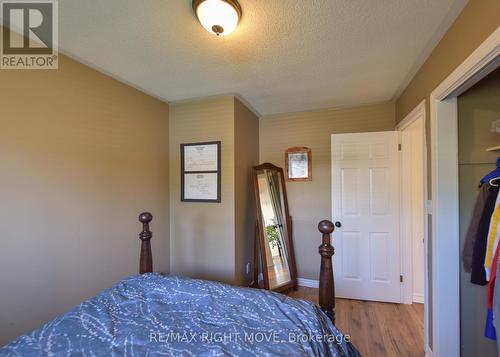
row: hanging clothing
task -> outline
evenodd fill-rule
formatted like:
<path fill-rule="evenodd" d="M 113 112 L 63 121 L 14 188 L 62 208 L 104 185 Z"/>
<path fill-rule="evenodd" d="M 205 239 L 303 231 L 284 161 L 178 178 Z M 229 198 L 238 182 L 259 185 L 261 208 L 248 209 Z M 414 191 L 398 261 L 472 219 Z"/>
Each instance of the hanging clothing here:
<path fill-rule="evenodd" d="M 490 281 L 491 270 L 494 256 L 496 252 L 500 236 L 499 234 L 500 216 L 500 194 L 498 194 L 496 199 L 494 211 L 492 215 L 490 220 L 490 224 L 488 233 L 486 253 L 484 267 L 485 265 L 486 280 Z"/>
<path fill-rule="evenodd" d="M 495 205 L 499 190 L 499 186 L 492 186 L 488 183 L 482 184 L 487 186 L 487 195 L 483 211 L 479 220 L 474 244 L 472 254 L 471 277 L 471 283 L 482 285 L 487 285 L 485 266 L 484 265 L 486 255 L 487 241 L 491 218 L 495 208 Z"/>
<path fill-rule="evenodd" d="M 493 310 L 493 321 L 494 325 L 500 326 L 497 321 L 500 321 L 500 284 L 496 284 L 493 288 L 492 304 Z M 500 276 L 500 259 L 497 259 L 496 265 L 496 276 Z M 500 356 L 500 339 L 497 339 L 497 350 Z"/>
<path fill-rule="evenodd" d="M 490 195 L 490 184 L 481 184 L 477 197 L 475 206 L 473 212 L 472 218 L 470 223 L 466 234 L 465 241 L 462 254 L 463 266 L 465 272 L 471 272 L 472 268 L 472 259 L 474 246 L 478 235 L 478 232 L 488 196 Z"/>
<path fill-rule="evenodd" d="M 489 182 L 491 180 L 500 177 L 500 157 L 498 157 L 496 161 L 496 169 L 489 173 L 485 176 L 482 178 L 480 182 L 483 183 Z"/>
<path fill-rule="evenodd" d="M 496 267 L 492 271 L 488 287 L 487 296 L 487 313 L 485 331 L 485 337 L 489 338 L 493 340 L 497 340 L 495 319 L 494 308 L 494 298 L 496 283 L 496 278 L 498 273 L 496 268 L 498 265 L 500 246 L 497 245 L 492 263 L 492 266 Z"/>
<path fill-rule="evenodd" d="M 497 340 L 496 330 L 494 322 L 494 314 L 492 309 L 488 309 L 487 311 L 486 324 L 484 335 L 485 337 L 495 341 Z"/>

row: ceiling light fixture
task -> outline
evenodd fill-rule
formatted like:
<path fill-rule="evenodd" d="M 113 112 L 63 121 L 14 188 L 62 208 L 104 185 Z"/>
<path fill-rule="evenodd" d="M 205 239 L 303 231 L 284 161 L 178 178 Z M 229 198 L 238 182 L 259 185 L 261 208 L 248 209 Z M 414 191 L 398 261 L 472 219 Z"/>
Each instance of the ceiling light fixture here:
<path fill-rule="evenodd" d="M 242 14 L 241 8 L 237 0 L 193 0 L 192 6 L 195 13 L 202 26 L 208 31 L 218 36 L 221 35 L 225 36 L 234 31 Z"/>

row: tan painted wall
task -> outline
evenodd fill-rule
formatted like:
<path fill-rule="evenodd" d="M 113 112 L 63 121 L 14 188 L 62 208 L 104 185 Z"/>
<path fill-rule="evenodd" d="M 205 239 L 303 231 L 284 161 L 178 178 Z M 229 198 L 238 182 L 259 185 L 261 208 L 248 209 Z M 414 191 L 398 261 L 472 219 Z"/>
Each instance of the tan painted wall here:
<path fill-rule="evenodd" d="M 258 162 L 258 119 L 248 108 L 233 96 L 225 96 L 216 98 L 177 103 L 170 105 L 170 157 L 171 257 L 171 273 L 238 284 L 249 282 L 250 275 L 245 275 L 245 264 L 252 259 L 253 226 L 255 219 L 252 185 L 250 179 L 251 167 Z M 222 188 L 221 203 L 189 203 L 180 201 L 180 144 L 197 142 L 222 141 Z"/>
<path fill-rule="evenodd" d="M 254 226 L 256 219 L 256 212 L 253 185 L 252 172 L 252 167 L 258 165 L 259 161 L 259 118 L 242 103 L 236 97 L 234 110 L 235 114 L 235 193 L 235 234 L 236 244 L 235 249 L 236 269 L 235 274 L 237 283 L 241 285 L 245 285 L 251 281 L 252 275 L 252 270 L 250 270 L 250 274 L 246 274 L 246 265 L 249 261 L 253 265 L 253 258 Z"/>
<path fill-rule="evenodd" d="M 0 252 L 0 345 L 62 313 L 126 276 L 138 272 L 140 244 L 137 237 L 140 227 L 137 217 L 142 210 L 150 210 L 155 216 L 152 224 L 154 260 L 156 270 L 168 271 L 169 264 L 168 119 L 168 105 L 61 55 L 58 70 L 0 70 L 0 198 L 0 233 L 2 238 Z"/>
<path fill-rule="evenodd" d="M 471 219 L 477 193 L 479 180 L 495 168 L 495 163 L 500 152 L 486 152 L 485 148 L 500 145 L 500 135 L 490 132 L 491 122 L 500 119 L 500 68 L 495 71 L 458 98 L 459 169 L 460 225 L 460 246 L 462 250 L 467 229 Z M 487 288 L 475 285 L 470 283 L 470 273 L 465 273 L 461 264 L 460 268 L 461 336 L 461 346 L 462 356 L 497 356 L 497 350 L 495 342 L 484 338 L 484 333 Z"/>
<path fill-rule="evenodd" d="M 260 163 L 269 162 L 284 168 L 284 152 L 287 148 L 295 146 L 306 146 L 312 148 L 312 172 L 313 180 L 309 182 L 287 182 L 286 186 L 293 226 L 293 237 L 299 278 L 318 279 L 320 259 L 317 249 L 321 239 L 317 226 L 318 222 L 323 219 L 331 219 L 331 134 L 394 130 L 395 124 L 395 106 L 393 102 L 347 109 L 328 110 L 280 115 L 262 118 L 260 122 Z"/>
<path fill-rule="evenodd" d="M 235 262 L 234 256 L 235 252 L 235 182 L 234 117 L 234 97 L 228 96 L 219 98 L 170 104 L 170 204 L 171 220 L 170 235 L 171 273 L 194 277 L 229 282 L 234 282 Z M 180 201 L 180 144 L 218 140 L 222 142 L 221 152 L 222 158 L 222 184 L 221 203 L 196 203 Z"/>
<path fill-rule="evenodd" d="M 430 113 L 428 100 L 431 92 L 459 65 L 494 31 L 500 26 L 500 0 L 470 0 L 448 31 L 416 74 L 412 80 L 397 100 L 397 123 L 401 120 L 423 100 L 427 98 L 427 113 Z"/>

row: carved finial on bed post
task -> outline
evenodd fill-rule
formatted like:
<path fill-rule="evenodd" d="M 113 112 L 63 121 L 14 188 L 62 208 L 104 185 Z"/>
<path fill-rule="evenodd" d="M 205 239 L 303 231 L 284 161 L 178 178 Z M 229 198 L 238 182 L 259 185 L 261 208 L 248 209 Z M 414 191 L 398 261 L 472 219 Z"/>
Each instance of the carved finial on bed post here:
<path fill-rule="evenodd" d="M 150 241 L 152 237 L 152 233 L 149 229 L 149 224 L 152 220 L 152 214 L 148 212 L 144 212 L 139 215 L 139 220 L 143 225 L 143 229 L 139 236 L 141 243 L 140 266 L 140 274 L 148 273 L 153 271 L 152 266 L 152 258 L 151 245 Z"/>
<path fill-rule="evenodd" d="M 321 256 L 321 264 L 319 284 L 319 304 L 322 310 L 329 316 L 333 323 L 335 323 L 335 293 L 332 261 L 332 257 L 334 254 L 334 249 L 331 244 L 330 234 L 334 231 L 334 224 L 330 221 L 324 220 L 319 223 L 318 227 L 319 231 L 323 234 L 322 239 L 322 243 L 318 249 Z"/>

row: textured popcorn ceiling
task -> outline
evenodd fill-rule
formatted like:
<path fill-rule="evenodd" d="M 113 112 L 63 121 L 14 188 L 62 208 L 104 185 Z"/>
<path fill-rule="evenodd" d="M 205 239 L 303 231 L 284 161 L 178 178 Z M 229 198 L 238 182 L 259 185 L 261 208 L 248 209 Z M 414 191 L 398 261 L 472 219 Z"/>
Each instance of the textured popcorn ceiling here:
<path fill-rule="evenodd" d="M 239 0 L 243 10 L 242 20 L 233 34 L 219 38 L 207 32 L 197 21 L 191 9 L 191 0 L 59 0 L 59 44 L 61 51 L 112 76 L 169 102 L 225 94 L 238 94 L 261 115 L 371 103 L 393 99 L 404 87 L 463 7 L 466 0 Z"/>

